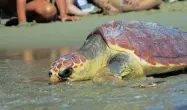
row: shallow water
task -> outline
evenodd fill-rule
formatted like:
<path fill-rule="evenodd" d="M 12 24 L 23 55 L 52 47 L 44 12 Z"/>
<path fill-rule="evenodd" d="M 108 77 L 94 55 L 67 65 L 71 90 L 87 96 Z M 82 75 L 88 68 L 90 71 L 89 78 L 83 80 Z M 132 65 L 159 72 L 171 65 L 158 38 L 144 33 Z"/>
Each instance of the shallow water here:
<path fill-rule="evenodd" d="M 55 85 L 48 85 L 48 70 L 51 63 L 53 61 L 61 55 L 68 53 L 68 50 L 62 49 L 50 50 L 52 49 L 46 49 L 30 50 L 28 49 L 23 51 L 19 50 L 13 51 L 1 50 L 0 55 L 0 109 L 3 110 L 12 110 L 10 109 L 18 110 L 22 109 L 27 110 L 52 110 L 60 110 L 64 109 L 75 110 L 121 110 L 127 109 L 138 110 L 142 109 L 147 110 L 176 109 L 181 110 L 187 109 L 187 74 L 181 74 L 176 76 L 172 76 L 165 78 L 159 78 L 135 79 L 127 83 L 126 86 L 120 87 L 105 85 L 101 85 L 93 84 L 92 81 L 88 81 L 72 83 L 63 83 Z M 142 84 L 146 84 L 150 82 L 158 82 L 156 81 L 162 82 L 153 87 L 149 86 L 144 88 L 136 85 Z"/>

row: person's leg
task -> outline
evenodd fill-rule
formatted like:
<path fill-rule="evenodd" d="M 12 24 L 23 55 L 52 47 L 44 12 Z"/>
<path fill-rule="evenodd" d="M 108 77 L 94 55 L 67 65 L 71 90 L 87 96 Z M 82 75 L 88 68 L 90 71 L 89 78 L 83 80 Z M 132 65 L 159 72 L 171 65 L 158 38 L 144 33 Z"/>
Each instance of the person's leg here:
<path fill-rule="evenodd" d="M 27 15 L 31 17 L 33 14 L 34 12 L 34 15 L 37 15 L 32 18 L 33 19 L 34 19 L 38 22 L 47 22 L 53 20 L 53 19 L 57 12 L 57 10 L 55 6 L 47 1 L 48 0 L 34 0 L 32 1 L 28 3 L 27 3 L 26 7 L 27 13 Z"/>
<path fill-rule="evenodd" d="M 158 6 L 162 3 L 162 0 L 140 0 L 140 4 L 136 7 L 132 6 L 133 5 L 129 5 L 126 3 L 121 3 L 120 4 L 121 0 L 110 0 L 110 1 L 115 7 L 121 11 L 125 12 L 128 11 L 135 11 L 142 10 L 146 10 L 154 8 Z"/>
<path fill-rule="evenodd" d="M 78 8 L 74 5 L 74 0 L 67 0 L 67 3 L 68 13 L 71 14 L 79 16 L 85 16 L 89 15 L 89 13 L 83 12 Z"/>
<path fill-rule="evenodd" d="M 94 4 L 95 4 L 103 10 L 103 14 L 107 14 L 118 13 L 119 11 L 115 6 L 114 8 L 113 4 L 111 4 L 110 0 L 93 0 Z M 112 0 L 114 1 L 116 0 Z"/>
<path fill-rule="evenodd" d="M 158 6 L 162 3 L 162 0 L 143 0 L 139 3 L 141 4 L 136 8 L 134 9 L 137 10 L 145 10 L 154 8 Z"/>

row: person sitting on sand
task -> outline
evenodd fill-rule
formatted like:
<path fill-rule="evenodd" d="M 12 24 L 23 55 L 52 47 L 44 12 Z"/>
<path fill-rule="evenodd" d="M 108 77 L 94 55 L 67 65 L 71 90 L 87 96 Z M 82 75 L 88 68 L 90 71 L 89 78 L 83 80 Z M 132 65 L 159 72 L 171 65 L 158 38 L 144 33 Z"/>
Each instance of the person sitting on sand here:
<path fill-rule="evenodd" d="M 121 12 L 137 11 L 142 10 L 146 10 L 154 8 L 159 6 L 162 2 L 162 0 L 93 0 L 93 2 L 101 8 L 103 9 L 103 13 L 108 14 L 116 13 Z"/>
<path fill-rule="evenodd" d="M 48 1 L 50 0 L 7 0 L 3 2 L 0 2 L 1 6 L 0 8 L 6 9 L 4 10 L 17 10 L 17 15 L 19 23 L 24 23 L 28 21 L 28 19 L 30 19 L 34 20 L 38 22 L 48 22 L 53 20 L 56 15 L 57 11 L 57 8 L 53 4 Z M 56 3 L 59 11 L 60 15 L 59 17 L 61 21 L 75 21 L 79 19 L 79 18 L 67 15 L 67 7 L 66 0 L 55 0 Z"/>

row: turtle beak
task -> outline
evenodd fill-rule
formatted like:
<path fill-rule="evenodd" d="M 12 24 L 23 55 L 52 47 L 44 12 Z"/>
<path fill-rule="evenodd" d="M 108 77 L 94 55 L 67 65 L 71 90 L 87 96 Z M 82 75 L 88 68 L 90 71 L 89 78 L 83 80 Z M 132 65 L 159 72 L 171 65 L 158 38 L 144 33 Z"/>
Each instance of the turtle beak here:
<path fill-rule="evenodd" d="M 54 74 L 51 72 L 49 72 L 49 76 L 50 84 L 57 84 L 55 83 L 65 82 L 67 80 L 65 79 L 64 79 L 55 74 Z"/>
<path fill-rule="evenodd" d="M 50 83 L 54 84 L 60 82 L 60 80 L 56 75 L 52 75 L 51 77 L 50 75 Z"/>
<path fill-rule="evenodd" d="M 53 74 L 50 70 L 49 75 L 50 84 L 54 84 L 60 82 L 60 78 L 55 74 Z"/>

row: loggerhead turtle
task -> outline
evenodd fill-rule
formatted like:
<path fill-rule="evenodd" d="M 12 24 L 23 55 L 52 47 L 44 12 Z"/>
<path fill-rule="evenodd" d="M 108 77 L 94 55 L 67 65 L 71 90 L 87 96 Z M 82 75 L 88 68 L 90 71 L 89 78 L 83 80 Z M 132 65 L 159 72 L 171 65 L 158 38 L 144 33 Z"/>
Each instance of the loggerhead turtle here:
<path fill-rule="evenodd" d="M 124 81 L 123 79 L 135 77 L 140 76 L 144 76 L 156 74 L 161 74 L 174 71 L 183 69 L 187 67 L 187 33 L 182 32 L 175 28 L 161 25 L 156 23 L 145 22 L 139 21 L 131 21 L 127 22 L 123 21 L 112 21 L 97 28 L 92 32 L 90 34 L 83 45 L 80 49 L 73 53 L 68 54 L 62 57 L 53 63 L 49 73 L 51 83 L 54 83 L 66 80 L 73 81 L 88 80 L 92 80 L 96 82 L 101 82 L 110 81 L 118 83 Z"/>

